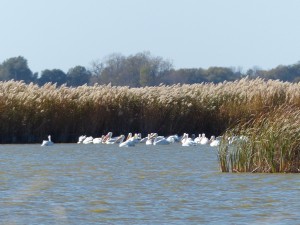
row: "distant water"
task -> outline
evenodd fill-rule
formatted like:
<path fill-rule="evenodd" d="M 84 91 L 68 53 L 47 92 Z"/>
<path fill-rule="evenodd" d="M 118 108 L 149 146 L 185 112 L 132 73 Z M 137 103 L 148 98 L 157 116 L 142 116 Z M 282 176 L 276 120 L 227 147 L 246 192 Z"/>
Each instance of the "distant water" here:
<path fill-rule="evenodd" d="M 288 224 L 300 224 L 300 178 L 298 174 L 236 174 L 219 172 L 216 149 L 201 146 L 191 147 L 182 147 L 176 144 L 167 146 L 147 146 L 143 144 L 130 148 L 120 148 L 114 145 L 93 145 L 57 144 L 51 147 L 42 147 L 38 145 L 0 145 L 0 224 L 11 225 L 44 225 L 63 224 L 78 225 L 101 224 L 158 224 Z"/>

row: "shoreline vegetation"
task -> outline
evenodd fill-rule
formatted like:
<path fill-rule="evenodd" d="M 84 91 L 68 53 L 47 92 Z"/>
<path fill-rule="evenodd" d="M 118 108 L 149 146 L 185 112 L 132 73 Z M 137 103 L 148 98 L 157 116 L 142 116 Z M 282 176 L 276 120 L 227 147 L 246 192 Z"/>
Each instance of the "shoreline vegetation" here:
<path fill-rule="evenodd" d="M 150 87 L 136 88 L 121 86 L 102 85 L 70 87 L 48 83 L 42 86 L 33 83 L 27 84 L 21 81 L 12 81 L 0 82 L 0 143 L 39 143 L 46 135 L 51 134 L 56 143 L 75 143 L 80 135 L 84 134 L 96 136 L 110 131 L 117 135 L 122 133 L 139 132 L 145 135 L 152 132 L 156 132 L 164 135 L 188 133 L 204 133 L 208 135 L 223 135 L 223 140 L 218 152 L 221 171 L 226 172 L 299 172 L 300 126 L 300 83 L 293 83 L 270 80 L 243 78 L 232 82 L 190 84 L 180 84 L 168 86 L 163 85 Z M 227 146 L 228 138 L 235 136 L 246 136 L 248 140 Z"/>
<path fill-rule="evenodd" d="M 260 114 L 246 122 L 238 124 L 232 129 L 228 129 L 223 136 L 218 154 L 220 168 L 222 172 L 236 172 L 281 173 L 300 173 L 300 112 L 299 107 L 283 105 L 276 107 L 268 112 Z"/>

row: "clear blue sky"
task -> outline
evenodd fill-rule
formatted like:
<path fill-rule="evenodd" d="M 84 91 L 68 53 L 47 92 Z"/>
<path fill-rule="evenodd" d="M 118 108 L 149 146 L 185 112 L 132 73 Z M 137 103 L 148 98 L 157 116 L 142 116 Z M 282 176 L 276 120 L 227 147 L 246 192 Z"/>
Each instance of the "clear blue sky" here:
<path fill-rule="evenodd" d="M 120 53 L 126 56 L 144 51 L 150 51 L 152 55 L 159 56 L 172 61 L 175 68 L 207 68 L 211 66 L 241 67 L 245 70 L 257 66 L 264 69 L 269 69 L 280 65 L 290 65 L 300 61 L 300 0 L 0 0 L 0 63 L 11 57 L 22 56 L 27 59 L 30 68 L 34 73 L 46 69 L 61 69 L 66 72 L 69 68 L 79 65 L 89 68 L 92 61 L 99 60 L 113 53 Z"/>

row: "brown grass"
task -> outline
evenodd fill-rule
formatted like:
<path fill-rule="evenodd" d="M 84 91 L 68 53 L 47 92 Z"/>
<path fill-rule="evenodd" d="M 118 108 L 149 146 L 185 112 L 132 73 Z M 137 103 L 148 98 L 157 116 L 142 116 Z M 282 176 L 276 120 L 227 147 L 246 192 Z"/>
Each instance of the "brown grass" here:
<path fill-rule="evenodd" d="M 250 80 L 246 78 L 235 82 L 226 82 L 218 84 L 207 83 L 188 85 L 179 85 L 137 88 L 121 87 L 116 87 L 108 85 L 82 86 L 75 88 L 69 88 L 65 86 L 58 87 L 54 84 L 46 84 L 41 87 L 34 84 L 27 85 L 22 82 L 16 81 L 0 82 L 0 143 L 6 143 L 21 142 L 25 143 L 39 142 L 50 133 L 56 142 L 74 142 L 80 134 L 84 134 L 96 136 L 112 131 L 116 134 L 132 132 L 141 132 L 145 134 L 152 132 L 157 132 L 161 134 L 186 133 L 202 133 L 218 135 L 238 122 L 249 121 L 262 113 L 267 112 L 272 108 L 287 104 L 293 104 L 296 108 L 300 106 L 300 83 L 287 83 L 276 81 L 264 81 L 260 79 Z"/>

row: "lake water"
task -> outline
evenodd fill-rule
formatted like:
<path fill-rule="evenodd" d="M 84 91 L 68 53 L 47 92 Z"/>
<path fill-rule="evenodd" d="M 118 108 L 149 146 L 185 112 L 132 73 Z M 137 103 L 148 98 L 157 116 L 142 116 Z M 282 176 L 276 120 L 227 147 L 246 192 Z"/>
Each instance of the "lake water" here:
<path fill-rule="evenodd" d="M 142 144 L 129 148 L 120 148 L 115 145 L 98 145 L 56 144 L 50 147 L 42 147 L 38 145 L 0 145 L 0 224 L 11 225 L 39 225 L 68 224 L 72 225 L 105 224 L 201 224 L 300 224 L 300 178 L 298 174 L 236 174 L 219 172 L 216 149 L 206 146 L 183 147 L 178 144 L 166 146 L 147 146 Z"/>

